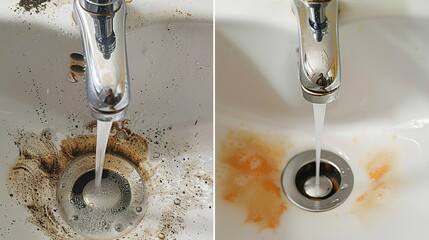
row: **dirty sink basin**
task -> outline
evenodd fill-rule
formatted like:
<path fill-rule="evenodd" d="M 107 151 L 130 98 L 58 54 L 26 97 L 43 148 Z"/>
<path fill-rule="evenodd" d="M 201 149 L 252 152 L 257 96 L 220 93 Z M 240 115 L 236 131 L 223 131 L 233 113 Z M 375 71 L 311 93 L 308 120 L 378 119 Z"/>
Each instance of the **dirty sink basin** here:
<path fill-rule="evenodd" d="M 418 8 L 429 5 L 422 1 L 340 1 L 340 38 L 342 73 L 342 82 L 339 98 L 327 107 L 322 147 L 345 158 L 354 173 L 354 186 L 350 196 L 342 205 L 330 211 L 319 213 L 308 212 L 297 207 L 286 198 L 281 189 L 281 174 L 287 162 L 297 154 L 315 148 L 312 105 L 303 99 L 298 79 L 298 37 L 296 22 L 291 9 L 291 1 L 265 1 L 263 5 L 257 1 L 220 1 L 216 3 L 216 224 L 216 236 L 220 239 L 287 239 L 291 240 L 326 239 L 403 239 L 407 238 L 426 239 L 426 217 L 429 213 L 429 205 L 425 203 L 429 195 L 428 181 L 429 161 L 429 132 L 428 128 L 429 112 L 428 46 L 429 32 L 429 15 Z M 266 165 L 255 165 L 253 169 L 263 169 L 255 175 L 243 165 L 252 158 Z"/>
<path fill-rule="evenodd" d="M 124 127 L 147 140 L 148 147 L 146 163 L 151 174 L 145 183 L 148 191 L 148 205 L 142 222 L 124 237 L 128 239 L 154 239 L 158 237 L 168 239 L 211 239 L 213 230 L 212 211 L 213 202 L 212 195 L 212 104 L 212 4 L 208 1 L 134 1 L 128 4 L 127 29 L 127 38 L 132 99 L 127 114 L 128 123 Z M 50 151 L 60 151 L 61 140 L 68 137 L 73 138 L 83 134 L 93 134 L 84 128 L 92 119 L 87 108 L 84 82 L 79 61 L 79 55 L 73 54 L 82 52 L 79 30 L 73 20 L 71 0 L 50 1 L 38 6 L 28 5 L 19 6 L 17 1 L 7 0 L 0 9 L 1 48 L 0 113 L 0 157 L 1 161 L 0 182 L 0 239 L 82 239 L 78 236 L 65 232 L 54 206 L 56 199 L 49 199 L 51 208 L 42 205 L 46 196 L 34 195 L 35 190 L 52 194 L 51 184 L 36 189 L 23 185 L 18 193 L 9 190 L 11 178 L 9 170 L 13 167 L 17 171 L 26 167 L 15 165 L 20 153 L 15 142 L 24 143 L 16 137 L 36 136 L 36 145 L 21 149 L 21 157 L 32 158 L 37 167 L 42 165 L 32 153 L 40 151 L 40 136 L 50 139 L 56 147 Z M 45 171 L 42 175 L 37 175 L 35 179 L 56 179 Z"/>

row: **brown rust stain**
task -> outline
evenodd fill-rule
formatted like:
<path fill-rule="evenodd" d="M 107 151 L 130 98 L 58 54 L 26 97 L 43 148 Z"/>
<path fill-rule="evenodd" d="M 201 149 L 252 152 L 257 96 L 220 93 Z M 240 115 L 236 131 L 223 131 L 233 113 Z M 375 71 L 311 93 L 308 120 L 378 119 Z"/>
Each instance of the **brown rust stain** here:
<path fill-rule="evenodd" d="M 149 196 L 163 201 L 148 203 L 156 207 L 150 207 L 146 215 L 155 221 L 150 222 L 143 221 L 127 236 L 120 238 L 129 240 L 136 239 L 155 239 L 159 234 L 163 234 L 166 239 L 173 239 L 183 231 L 189 229 L 185 217 L 189 210 L 212 208 L 212 202 L 207 200 L 211 198 L 213 183 L 211 172 L 206 170 L 205 166 L 200 156 L 187 155 L 186 161 L 180 150 L 184 142 L 171 143 L 172 139 L 166 138 L 165 152 L 161 152 L 163 158 L 156 161 L 148 161 L 148 141 L 152 141 L 151 131 L 160 140 L 172 127 L 161 129 L 154 129 L 150 128 L 144 133 L 148 140 L 141 136 L 132 132 L 129 128 L 130 121 L 125 120 L 113 123 L 107 149 L 107 153 L 121 156 L 136 164 L 145 181 Z M 85 134 L 74 136 L 66 136 L 54 133 L 50 128 L 39 134 L 21 131 L 16 134 L 15 143 L 21 154 L 10 169 L 7 185 L 10 197 L 14 199 L 16 203 L 27 208 L 29 213 L 28 222 L 37 226 L 48 238 L 65 240 L 78 239 L 85 239 L 77 235 L 61 217 L 59 212 L 56 193 L 57 182 L 68 163 L 85 155 L 95 153 L 95 136 L 96 120 L 83 125 Z M 180 165 L 183 169 L 179 170 L 179 155 L 183 160 Z M 196 234 L 201 234 L 208 229 L 204 227 Z M 180 204 L 176 204 L 173 199 L 180 199 Z M 64 138 L 59 141 L 58 137 Z"/>
<path fill-rule="evenodd" d="M 280 218 L 287 209 L 287 205 L 281 193 L 280 181 L 281 171 L 281 164 L 286 156 L 286 150 L 284 142 L 274 139 L 263 138 L 253 133 L 241 131 L 230 131 L 227 136 L 226 140 L 222 145 L 222 162 L 225 166 L 225 170 L 222 183 L 220 183 L 223 190 L 221 194 L 224 200 L 231 203 L 244 208 L 246 211 L 246 222 L 256 224 L 261 230 L 266 229 L 270 229 L 274 230 L 279 226 Z"/>
<path fill-rule="evenodd" d="M 80 135 L 73 137 L 66 137 L 61 143 L 60 149 L 56 148 L 51 136 L 44 133 L 38 134 L 21 131 L 16 135 L 15 142 L 19 150 L 19 157 L 9 171 L 9 175 L 7 185 L 11 196 L 15 198 L 18 204 L 25 206 L 31 214 L 28 220 L 37 226 L 48 236 L 54 239 L 80 239 L 61 217 L 57 208 L 56 191 L 56 184 L 67 163 L 74 160 L 82 154 L 95 153 L 96 145 L 96 139 L 95 135 Z M 107 152 L 125 157 L 134 163 L 147 182 L 150 181 L 147 162 L 147 156 L 148 146 L 146 140 L 142 137 L 133 133 L 123 125 L 115 124 L 108 141 Z M 122 137 L 117 137 L 120 132 Z"/>

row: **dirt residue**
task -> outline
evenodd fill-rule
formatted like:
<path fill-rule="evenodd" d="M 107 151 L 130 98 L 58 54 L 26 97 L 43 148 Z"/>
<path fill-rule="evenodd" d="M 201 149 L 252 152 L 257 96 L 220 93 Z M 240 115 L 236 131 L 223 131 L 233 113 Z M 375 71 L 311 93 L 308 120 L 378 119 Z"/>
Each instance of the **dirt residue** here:
<path fill-rule="evenodd" d="M 46 2 L 50 2 L 50 0 L 20 0 L 19 5 L 19 6 L 27 11 L 34 9 L 38 12 L 45 9 L 46 7 Z"/>
<path fill-rule="evenodd" d="M 261 229 L 275 229 L 279 226 L 280 218 L 287 208 L 285 200 L 282 196 L 280 184 L 281 165 L 286 155 L 286 151 L 284 143 L 278 139 L 265 139 L 253 133 L 238 131 L 230 131 L 227 136 L 226 140 L 222 145 L 222 164 L 226 165 L 224 175 L 220 184 L 223 191 L 221 193 L 224 200 L 246 209 L 246 222 L 254 223 Z"/>
<path fill-rule="evenodd" d="M 185 218 L 189 210 L 197 209 L 212 208 L 211 193 L 213 182 L 210 172 L 204 171 L 201 167 L 201 156 L 194 157 L 190 156 L 182 159 L 183 163 L 179 164 L 178 156 L 183 156 L 175 149 L 182 149 L 181 145 L 165 142 L 166 153 L 159 153 L 156 159 L 148 161 L 148 143 L 152 142 L 151 138 L 162 139 L 164 134 L 172 127 L 164 129 L 155 129 L 156 136 L 152 136 L 149 129 L 146 138 L 134 133 L 128 128 L 129 121 L 124 121 L 113 124 L 108 142 L 107 153 L 123 157 L 134 163 L 143 177 L 147 186 L 149 206 L 144 219 L 125 239 L 132 240 L 142 239 L 142 235 L 149 239 L 155 239 L 162 233 L 166 239 L 175 239 L 178 234 L 185 230 L 189 222 Z M 28 221 L 37 226 L 39 230 L 52 239 L 68 240 L 73 239 L 83 239 L 62 219 L 57 206 L 56 185 L 62 173 L 69 162 L 89 153 L 95 153 L 96 145 L 96 137 L 93 130 L 96 126 L 95 121 L 85 125 L 85 133 L 80 135 L 68 136 L 56 133 L 49 129 L 39 134 L 21 131 L 16 134 L 15 143 L 19 150 L 19 157 L 9 171 L 9 176 L 7 184 L 10 196 L 15 199 L 17 204 L 25 206 L 30 214 Z M 168 154 L 173 154 L 171 158 L 166 158 Z"/>
<path fill-rule="evenodd" d="M 59 174 L 68 160 L 69 159 L 56 149 L 53 143 L 42 135 L 26 132 L 19 132 L 15 142 L 19 149 L 19 157 L 9 171 L 9 176 L 7 184 L 11 197 L 14 197 L 19 205 L 25 206 L 29 211 L 31 215 L 28 219 L 29 222 L 35 225 L 47 235 L 54 239 L 60 239 L 58 238 L 68 239 L 72 236 L 73 232 L 61 218 L 56 205 L 56 183 L 59 177 Z"/>
<path fill-rule="evenodd" d="M 15 138 L 15 142 L 19 150 L 19 157 L 9 172 L 9 177 L 7 185 L 12 196 L 16 198 L 18 204 L 23 205 L 30 211 L 31 215 L 29 221 L 39 227 L 46 235 L 56 239 L 79 239 L 76 234 L 64 221 L 61 217 L 58 212 L 56 201 L 56 184 L 67 163 L 84 154 L 95 153 L 96 145 L 96 139 L 95 135 L 81 135 L 74 137 L 67 136 L 61 143 L 59 151 L 53 142 L 52 136 L 43 132 L 39 135 L 32 133 L 20 131 Z M 128 129 L 119 127 L 117 124 L 112 129 L 107 148 L 107 152 L 122 156 L 132 161 L 136 165 L 146 181 L 149 181 L 149 175 L 146 164 L 148 147 L 145 139 L 133 133 Z"/>

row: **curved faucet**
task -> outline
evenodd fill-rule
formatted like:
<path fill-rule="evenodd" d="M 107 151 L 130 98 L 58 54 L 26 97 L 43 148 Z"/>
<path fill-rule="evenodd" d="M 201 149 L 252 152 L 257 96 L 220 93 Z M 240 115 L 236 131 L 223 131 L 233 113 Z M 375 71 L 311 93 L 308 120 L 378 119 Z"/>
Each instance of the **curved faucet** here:
<path fill-rule="evenodd" d="M 300 72 L 299 76 L 302 87 L 303 96 L 308 101 L 314 103 L 324 104 L 332 102 L 337 96 L 341 81 L 340 72 L 340 61 L 338 31 L 338 0 L 294 0 L 294 11 L 298 22 L 300 41 Z"/>
<path fill-rule="evenodd" d="M 101 121 L 117 121 L 122 119 L 125 115 L 126 109 L 129 103 L 130 97 L 127 56 L 126 49 L 125 27 L 126 5 L 124 0 L 74 0 L 74 13 L 80 28 L 83 43 L 85 60 L 85 73 L 88 101 L 91 111 L 92 116 Z"/>

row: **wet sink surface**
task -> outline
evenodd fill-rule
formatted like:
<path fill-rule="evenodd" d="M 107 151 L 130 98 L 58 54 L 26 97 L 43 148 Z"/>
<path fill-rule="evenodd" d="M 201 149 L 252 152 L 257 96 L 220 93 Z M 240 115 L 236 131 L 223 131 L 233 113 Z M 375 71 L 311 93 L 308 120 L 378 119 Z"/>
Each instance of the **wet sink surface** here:
<path fill-rule="evenodd" d="M 162 6 L 155 7 L 160 13 L 154 12 L 152 17 L 146 12 L 139 12 L 139 3 L 131 6 L 129 12 L 127 38 L 132 99 L 127 114 L 127 127 L 132 132 L 147 139 L 148 148 L 148 161 L 151 172 L 147 212 L 143 220 L 136 229 L 127 235 L 125 239 L 141 239 L 141 235 L 153 239 L 161 234 L 166 238 L 189 239 L 201 238 L 210 239 L 212 235 L 212 189 L 213 185 L 212 154 L 212 25 L 209 20 L 210 16 L 201 17 L 210 10 L 204 9 L 201 13 L 180 8 L 161 10 Z M 71 3 L 58 4 L 58 12 L 67 13 L 64 22 L 54 23 L 56 12 L 41 12 L 39 17 L 20 10 L 9 14 L 10 19 L 0 20 L 1 36 L 1 81 L 0 100 L 3 104 L 0 108 L 1 162 L 0 206 L 2 214 L 0 218 L 0 239 L 37 239 L 64 238 L 44 233 L 44 227 L 26 222 L 31 215 L 24 206 L 17 204 L 16 195 L 11 197 L 7 187 L 8 171 L 20 154 L 14 142 L 16 136 L 25 132 L 39 134 L 45 129 L 49 129 L 58 148 L 60 140 L 68 136 L 73 137 L 89 133 L 84 126 L 91 121 L 85 98 L 85 83 L 81 76 L 75 76 L 77 82 L 71 77 L 70 66 L 77 63 L 70 58 L 70 53 L 78 53 L 82 51 L 78 30 L 71 17 Z M 41 219 L 58 228 L 49 218 Z M 54 5 L 47 5 L 47 11 Z M 196 10 L 195 6 L 188 9 Z"/>
<path fill-rule="evenodd" d="M 429 48 L 426 43 L 429 37 L 427 16 L 384 16 L 361 19 L 346 19 L 340 22 L 340 38 L 342 73 L 342 84 L 339 98 L 327 108 L 322 147 L 346 158 L 353 171 L 355 184 L 351 195 L 339 208 L 323 213 L 310 213 L 295 207 L 282 193 L 272 198 L 261 196 L 270 196 L 267 185 L 261 184 L 261 188 L 249 190 L 254 182 L 272 179 L 277 188 L 281 189 L 280 176 L 287 161 L 300 152 L 314 148 L 314 131 L 312 106 L 302 98 L 298 78 L 297 30 L 295 24 L 283 22 L 295 21 L 289 10 L 285 20 L 259 19 L 228 15 L 226 11 L 223 19 L 217 21 L 216 34 L 216 158 L 216 235 L 221 239 L 291 239 L 295 240 L 318 238 L 341 239 L 377 239 L 381 238 L 402 239 L 412 236 L 417 239 L 424 239 L 425 217 L 429 212 L 429 208 L 425 201 L 429 195 L 429 190 L 423 186 L 429 180 L 426 173 L 429 169 L 427 145 L 429 132 L 427 125 L 429 117 L 428 58 Z M 253 177 L 231 169 L 231 158 L 239 156 L 249 159 L 249 155 L 271 160 L 271 178 Z M 268 212 L 255 214 L 254 207 L 261 205 L 279 206 L 279 199 L 286 204 L 286 210 L 276 217 Z M 235 198 L 231 198 L 231 185 L 235 181 L 239 187 L 235 189 Z M 266 224 L 265 219 L 277 219 L 279 224 Z M 348 14 L 350 10 L 346 2 L 344 14 Z M 230 146 L 231 141 L 236 142 L 235 148 Z M 266 9 L 274 8 L 273 4 Z"/>

